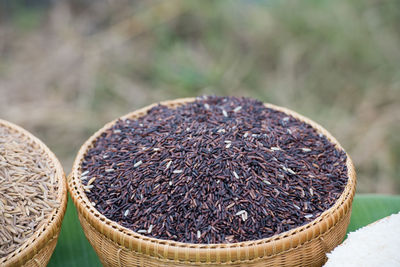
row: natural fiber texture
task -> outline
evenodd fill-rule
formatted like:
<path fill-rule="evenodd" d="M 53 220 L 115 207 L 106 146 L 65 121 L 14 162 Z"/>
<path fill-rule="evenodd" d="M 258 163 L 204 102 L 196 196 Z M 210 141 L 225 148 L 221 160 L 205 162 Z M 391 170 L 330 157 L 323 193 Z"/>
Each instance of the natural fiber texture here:
<path fill-rule="evenodd" d="M 68 186 L 71 196 L 78 211 L 79 218 L 86 236 L 95 250 L 104 266 L 218 266 L 223 265 L 240 266 L 321 266 L 326 260 L 325 254 L 341 243 L 345 235 L 350 219 L 352 201 L 354 196 L 356 183 L 356 174 L 351 160 L 347 154 L 348 182 L 342 194 L 335 204 L 310 223 L 272 237 L 259 240 L 227 244 L 190 244 L 147 237 L 139 234 L 108 219 L 96 210 L 86 196 L 81 181 L 81 163 L 85 154 L 102 132 L 111 127 L 115 121 L 107 124 L 86 141 L 79 151 L 74 163 L 72 172 L 68 179 Z M 334 137 L 322 127 L 314 122 L 288 109 L 265 103 L 266 107 L 278 110 L 290 115 L 311 125 L 319 132 L 323 134 L 338 147 L 342 149 L 340 145 Z M 134 119 L 144 115 L 157 103 L 149 106 L 121 117 L 120 119 Z M 171 107 L 175 107 L 194 100 L 194 97 L 163 102 L 161 104 Z"/>
<path fill-rule="evenodd" d="M 46 266 L 55 248 L 61 227 L 62 220 L 66 211 L 67 199 L 67 188 L 63 169 L 59 161 L 46 145 L 42 143 L 39 139 L 20 127 L 6 121 L 0 119 L 0 127 L 6 128 L 11 132 L 19 133 L 25 138 L 26 142 L 30 144 L 34 149 L 42 152 L 43 157 L 47 157 L 51 163 L 51 167 L 55 170 L 55 177 L 58 182 L 58 191 L 57 200 L 60 204 L 58 208 L 54 209 L 51 214 L 47 217 L 47 222 L 41 227 L 15 251 L 7 256 L 0 259 L 0 266 L 28 266 Z"/>

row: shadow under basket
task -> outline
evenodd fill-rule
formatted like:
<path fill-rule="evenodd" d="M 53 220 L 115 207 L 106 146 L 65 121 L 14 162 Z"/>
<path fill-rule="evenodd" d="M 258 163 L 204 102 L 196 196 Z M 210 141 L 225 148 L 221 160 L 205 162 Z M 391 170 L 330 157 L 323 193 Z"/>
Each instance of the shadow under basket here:
<path fill-rule="evenodd" d="M 87 238 L 96 252 L 104 266 L 218 266 L 222 265 L 239 266 L 322 266 L 326 260 L 326 253 L 341 243 L 345 235 L 350 220 L 351 210 L 356 184 L 356 174 L 351 160 L 347 154 L 348 182 L 340 197 L 332 207 L 324 212 L 310 223 L 272 237 L 253 241 L 225 244 L 193 244 L 157 239 L 141 235 L 108 219 L 94 208 L 84 192 L 83 185 L 81 181 L 81 164 L 87 151 L 91 148 L 98 137 L 115 123 L 116 120 L 107 124 L 88 139 L 80 149 L 73 166 L 72 172 L 68 178 L 68 186 L 70 194 L 77 209 L 80 222 Z M 269 104 L 265 104 L 266 107 L 281 111 L 313 126 L 318 132 L 323 134 L 340 149 L 342 149 L 337 140 L 321 126 L 307 118 L 287 109 Z M 145 115 L 157 103 L 123 116 L 118 119 L 135 119 Z M 161 104 L 173 108 L 195 100 L 194 98 L 187 98 L 161 102 Z"/>
<path fill-rule="evenodd" d="M 5 257 L 0 258 L 0 266 L 5 266 L 9 267 L 14 266 L 23 266 L 27 267 L 40 266 L 46 266 L 48 263 L 55 248 L 61 228 L 62 221 L 66 211 L 67 201 L 67 188 L 65 176 L 62 166 L 56 157 L 44 143 L 24 129 L 16 125 L 0 119 L 0 127 L 5 128 L 11 132 L 20 134 L 21 138 L 30 146 L 37 151 L 40 151 L 44 159 L 48 160 L 49 164 L 53 169 L 55 173 L 55 178 L 57 182 L 57 199 L 59 206 L 52 211 L 46 218 L 47 221 L 29 238 L 18 248 L 13 252 Z"/>

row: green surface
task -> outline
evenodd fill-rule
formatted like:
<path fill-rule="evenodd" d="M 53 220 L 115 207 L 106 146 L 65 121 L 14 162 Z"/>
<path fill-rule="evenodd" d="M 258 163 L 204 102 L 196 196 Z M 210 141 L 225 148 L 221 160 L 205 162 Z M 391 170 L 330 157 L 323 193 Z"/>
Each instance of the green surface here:
<path fill-rule="evenodd" d="M 71 200 L 69 200 L 67 211 L 64 220 L 57 246 L 48 266 L 101 266 L 96 254 L 85 237 L 79 223 L 76 211 Z M 354 200 L 351 220 L 348 231 L 353 231 L 370 223 L 394 213 L 400 212 L 400 196 L 374 195 L 357 195 Z"/>
<path fill-rule="evenodd" d="M 365 194 L 356 195 L 353 205 L 351 220 L 348 228 L 348 232 L 353 231 L 361 227 L 369 224 L 375 221 L 392 214 L 400 212 L 400 195 L 381 195 Z"/>
<path fill-rule="evenodd" d="M 55 266 L 59 267 L 66 266 L 70 267 L 79 266 L 101 266 L 100 262 L 97 256 L 84 234 L 79 221 L 75 207 L 71 199 L 69 197 L 66 214 L 63 221 L 62 227 L 56 248 L 50 261 L 48 266 Z"/>

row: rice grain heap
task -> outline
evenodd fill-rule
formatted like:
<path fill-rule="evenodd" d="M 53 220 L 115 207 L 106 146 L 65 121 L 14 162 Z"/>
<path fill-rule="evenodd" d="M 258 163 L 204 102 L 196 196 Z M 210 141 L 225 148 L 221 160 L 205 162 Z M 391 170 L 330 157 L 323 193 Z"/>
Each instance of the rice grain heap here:
<path fill-rule="evenodd" d="M 328 258 L 328 262 L 323 266 L 328 267 L 356 267 L 360 266 L 367 267 L 382 267 L 380 266 L 391 267 L 400 266 L 400 213 L 397 213 L 382 219 L 376 222 L 361 228 L 353 232 L 349 233 L 348 237 L 343 244 L 335 248 L 334 250 L 327 254 Z"/>
<path fill-rule="evenodd" d="M 55 177 L 55 171 L 51 164 L 50 159 L 43 156 L 43 151 L 39 151 L 32 147 L 28 138 L 20 133 L 12 131 L 4 127 L 0 127 L 0 259 L 7 256 L 21 246 L 45 224 L 50 213 L 59 206 L 57 199 L 58 182 Z"/>
<path fill-rule="evenodd" d="M 309 125 L 282 112 L 267 108 L 261 102 L 247 98 L 210 96 L 201 98 L 173 109 L 160 105 L 154 107 L 144 116 L 136 120 L 119 120 L 109 129 L 102 133 L 85 155 L 81 168 L 81 177 L 87 196 L 98 211 L 110 219 L 141 234 L 157 238 L 188 243 L 229 243 L 262 239 L 284 232 L 310 222 L 332 206 L 344 190 L 348 179 L 345 152 L 336 148 L 327 138 Z"/>

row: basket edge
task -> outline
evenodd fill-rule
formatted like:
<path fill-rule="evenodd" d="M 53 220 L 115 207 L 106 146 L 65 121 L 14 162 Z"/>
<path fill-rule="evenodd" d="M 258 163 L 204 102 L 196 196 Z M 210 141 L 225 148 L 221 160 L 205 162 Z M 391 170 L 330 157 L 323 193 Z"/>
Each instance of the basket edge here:
<path fill-rule="evenodd" d="M 48 148 L 46 144 L 27 130 L 20 126 L 6 120 L 0 119 L 0 126 L 6 127 L 12 130 L 22 134 L 31 142 L 38 146 L 42 150 L 43 150 L 53 164 L 56 172 L 55 176 L 58 182 L 58 192 L 57 199 L 60 205 L 48 215 L 48 221 L 43 227 L 39 229 L 16 250 L 7 256 L 0 259 L 0 264 L 4 264 L 4 266 L 22 266 L 32 259 L 38 254 L 42 253 L 43 249 L 47 246 L 47 244 L 59 235 L 59 231 L 61 227 L 63 218 L 65 214 L 67 205 L 68 193 L 66 179 L 64 170 L 60 162 L 53 152 Z"/>

